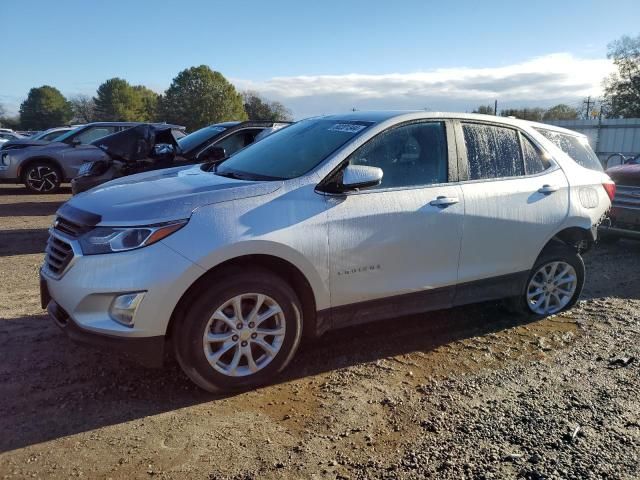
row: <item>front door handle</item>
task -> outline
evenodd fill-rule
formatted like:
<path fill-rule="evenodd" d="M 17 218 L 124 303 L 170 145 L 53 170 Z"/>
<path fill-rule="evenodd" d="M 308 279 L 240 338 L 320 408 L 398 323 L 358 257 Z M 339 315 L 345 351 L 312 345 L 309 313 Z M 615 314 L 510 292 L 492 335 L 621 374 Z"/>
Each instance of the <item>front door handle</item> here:
<path fill-rule="evenodd" d="M 539 189 L 538 188 L 538 192 L 543 194 L 548 195 L 555 192 L 559 190 L 559 186 L 546 184 Z"/>
<path fill-rule="evenodd" d="M 432 206 L 436 206 L 442 208 L 446 207 L 453 204 L 459 203 L 459 199 L 456 197 L 454 197 L 438 196 L 436 199 L 431 201 L 430 204 Z"/>

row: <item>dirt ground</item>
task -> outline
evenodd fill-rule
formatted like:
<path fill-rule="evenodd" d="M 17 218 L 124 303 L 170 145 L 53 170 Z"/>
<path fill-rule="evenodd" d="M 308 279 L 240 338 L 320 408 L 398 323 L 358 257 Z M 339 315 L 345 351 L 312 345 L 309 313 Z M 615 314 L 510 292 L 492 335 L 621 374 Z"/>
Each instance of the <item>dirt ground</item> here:
<path fill-rule="evenodd" d="M 205 479 L 334 478 L 411 478 L 640 479 L 640 243 L 624 241 L 609 247 L 600 246 L 586 255 L 587 283 L 581 302 L 569 313 L 530 323 L 507 314 L 499 305 L 483 304 L 332 332 L 301 350 L 291 366 L 271 387 L 227 397 L 216 397 L 196 389 L 172 362 L 163 370 L 146 369 L 110 353 L 70 343 L 39 307 L 37 274 L 47 233 L 56 209 L 70 194 L 33 196 L 14 186 L 1 186 L 0 195 L 0 478 L 201 478 Z"/>

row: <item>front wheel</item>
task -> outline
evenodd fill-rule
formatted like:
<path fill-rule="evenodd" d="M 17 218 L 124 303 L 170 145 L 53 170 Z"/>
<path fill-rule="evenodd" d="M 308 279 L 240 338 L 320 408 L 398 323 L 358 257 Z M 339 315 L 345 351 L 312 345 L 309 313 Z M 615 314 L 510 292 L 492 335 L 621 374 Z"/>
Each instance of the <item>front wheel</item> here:
<path fill-rule="evenodd" d="M 55 166 L 47 162 L 42 162 L 38 161 L 29 165 L 24 172 L 23 179 L 25 185 L 28 190 L 34 193 L 54 193 L 59 189 L 62 181 L 62 176 L 60 170 Z"/>
<path fill-rule="evenodd" d="M 550 248 L 541 254 L 530 273 L 524 291 L 519 298 L 514 299 L 515 305 L 519 311 L 525 314 L 543 317 L 561 312 L 570 308 L 578 301 L 584 285 L 585 277 L 585 269 L 583 259 L 576 250 L 567 246 L 558 246 Z"/>
<path fill-rule="evenodd" d="M 302 330 L 302 307 L 293 289 L 281 278 L 266 271 L 250 272 L 237 272 L 227 275 L 216 276 L 217 284 L 209 288 L 203 288 L 176 326 L 173 333 L 175 355 L 183 370 L 192 381 L 207 391 L 217 392 L 246 389 L 266 383 L 287 366 L 299 346 Z"/>

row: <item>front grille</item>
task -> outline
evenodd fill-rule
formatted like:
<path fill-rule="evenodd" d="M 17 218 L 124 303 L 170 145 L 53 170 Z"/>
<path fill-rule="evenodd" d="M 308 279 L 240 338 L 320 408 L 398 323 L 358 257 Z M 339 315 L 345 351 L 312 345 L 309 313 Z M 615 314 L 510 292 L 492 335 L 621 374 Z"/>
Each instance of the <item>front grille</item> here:
<path fill-rule="evenodd" d="M 47 242 L 45 261 L 48 270 L 55 275 L 61 275 L 70 263 L 73 258 L 74 254 L 73 250 L 70 244 L 55 236 L 51 235 L 50 236 Z"/>
<path fill-rule="evenodd" d="M 75 239 L 92 229 L 92 227 L 72 221 L 62 216 L 58 216 L 55 221 L 49 237 L 45 251 L 45 263 L 48 271 L 55 276 L 61 276 L 73 260 L 75 254 L 72 245 Z"/>
<path fill-rule="evenodd" d="M 59 215 L 54 223 L 54 229 L 68 236 L 75 238 L 86 232 L 92 228 L 79 224 L 75 223 Z"/>
<path fill-rule="evenodd" d="M 628 209 L 636 209 L 640 210 L 640 187 L 636 186 L 632 186 L 616 185 L 616 192 L 613 203 L 613 206 L 616 207 Z"/>

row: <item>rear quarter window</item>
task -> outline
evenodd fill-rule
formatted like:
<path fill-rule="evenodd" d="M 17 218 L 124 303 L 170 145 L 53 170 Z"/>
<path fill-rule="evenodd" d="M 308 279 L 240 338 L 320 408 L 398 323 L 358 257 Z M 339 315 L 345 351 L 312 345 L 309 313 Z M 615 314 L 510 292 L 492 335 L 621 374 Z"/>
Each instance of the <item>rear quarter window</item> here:
<path fill-rule="evenodd" d="M 580 165 L 591 170 L 603 171 L 603 168 L 597 156 L 590 147 L 586 138 L 581 136 L 573 135 L 540 128 L 536 128 L 537 131 Z"/>

